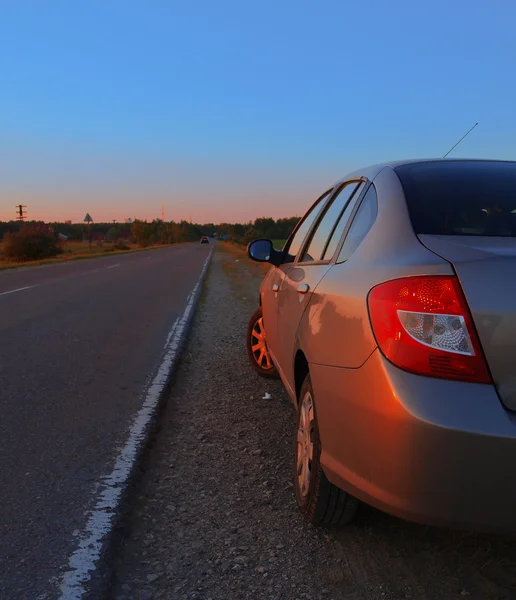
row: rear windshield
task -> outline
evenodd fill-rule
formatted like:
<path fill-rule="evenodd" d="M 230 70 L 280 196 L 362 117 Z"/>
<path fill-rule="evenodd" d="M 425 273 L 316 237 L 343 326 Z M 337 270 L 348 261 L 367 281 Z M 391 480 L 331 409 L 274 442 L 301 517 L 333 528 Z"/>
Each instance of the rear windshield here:
<path fill-rule="evenodd" d="M 516 237 L 516 162 L 448 161 L 437 161 L 404 165 L 395 168 L 403 186 L 412 223 L 416 234 L 490 236 Z"/>

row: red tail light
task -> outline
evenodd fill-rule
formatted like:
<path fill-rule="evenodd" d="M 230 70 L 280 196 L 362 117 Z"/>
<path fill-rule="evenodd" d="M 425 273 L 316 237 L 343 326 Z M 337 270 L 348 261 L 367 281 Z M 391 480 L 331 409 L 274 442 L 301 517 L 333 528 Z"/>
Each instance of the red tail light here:
<path fill-rule="evenodd" d="M 456 277 L 435 276 L 431 277 L 414 277 L 387 282 L 372 289 L 368 299 L 371 322 L 379 347 L 388 360 L 400 368 L 421 375 L 457 380 L 484 383 L 492 382 L 464 295 Z"/>

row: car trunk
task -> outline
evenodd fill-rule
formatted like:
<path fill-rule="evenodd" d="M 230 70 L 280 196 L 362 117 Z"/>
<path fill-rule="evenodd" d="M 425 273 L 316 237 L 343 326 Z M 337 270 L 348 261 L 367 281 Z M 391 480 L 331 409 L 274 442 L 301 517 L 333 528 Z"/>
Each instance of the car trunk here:
<path fill-rule="evenodd" d="M 492 375 L 500 397 L 505 406 L 512 410 L 516 410 L 516 238 L 459 236 L 419 235 L 421 242 L 432 251 L 452 263 L 459 279 L 466 298 Z"/>

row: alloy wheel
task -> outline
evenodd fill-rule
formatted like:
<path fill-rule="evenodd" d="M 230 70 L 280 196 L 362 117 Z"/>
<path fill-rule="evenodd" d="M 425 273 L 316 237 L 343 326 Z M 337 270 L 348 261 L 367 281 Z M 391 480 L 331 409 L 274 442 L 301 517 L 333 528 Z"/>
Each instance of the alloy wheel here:
<path fill-rule="evenodd" d="M 252 354 L 257 364 L 263 369 L 272 369 L 273 365 L 267 346 L 265 332 L 263 325 L 263 318 L 259 318 L 255 323 L 252 330 L 251 341 Z"/>
<path fill-rule="evenodd" d="M 314 408 L 313 399 L 311 394 L 308 390 L 303 398 L 300 409 L 299 424 L 297 434 L 297 468 L 298 488 L 302 496 L 306 497 L 309 491 L 312 471 L 312 465 L 314 449 L 313 439 L 314 415 Z"/>

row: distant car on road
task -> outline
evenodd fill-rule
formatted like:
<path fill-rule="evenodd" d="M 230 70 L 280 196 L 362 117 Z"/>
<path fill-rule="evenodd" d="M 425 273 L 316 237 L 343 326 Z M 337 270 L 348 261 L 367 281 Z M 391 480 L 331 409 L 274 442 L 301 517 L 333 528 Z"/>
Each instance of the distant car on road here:
<path fill-rule="evenodd" d="M 268 240 L 256 240 L 247 247 L 250 258 L 273 264 L 260 287 L 260 305 L 250 320 L 247 333 L 248 356 L 254 369 L 264 376 L 280 376 L 298 411 L 294 456 L 296 500 L 303 515 L 314 524 L 344 524 L 353 518 L 360 500 L 407 520 L 479 531 L 516 532 L 516 247 L 516 162 L 469 160 L 422 160 L 384 164 L 357 171 L 332 186 L 317 200 L 297 226 L 281 252 Z"/>
<path fill-rule="evenodd" d="M 203 244 L 209 244 L 209 238 L 206 236 L 202 236 L 200 240 L 200 243 Z"/>

